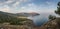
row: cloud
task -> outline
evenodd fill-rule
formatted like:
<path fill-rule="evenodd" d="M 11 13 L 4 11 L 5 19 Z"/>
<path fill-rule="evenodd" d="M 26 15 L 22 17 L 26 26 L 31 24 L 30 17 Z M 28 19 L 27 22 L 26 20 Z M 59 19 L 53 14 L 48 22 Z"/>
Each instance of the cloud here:
<path fill-rule="evenodd" d="M 6 2 L 5 3 L 9 4 L 14 2 L 14 0 L 9 0 Z"/>
<path fill-rule="evenodd" d="M 9 12 L 10 12 L 10 8 L 6 7 L 2 7 L 1 9 L 0 7 L 0 11 Z"/>
<path fill-rule="evenodd" d="M 51 5 L 52 3 L 48 1 L 46 1 L 46 4 Z"/>
<path fill-rule="evenodd" d="M 32 0 L 9 0 L 1 2 L 0 1 L 0 6 L 3 8 L 0 8 L 1 10 L 0 11 L 9 12 L 15 13 L 20 12 L 33 12 L 31 11 L 36 12 L 40 12 L 38 13 L 42 12 L 40 13 L 50 12 L 50 13 L 54 12 L 55 6 L 52 2 L 46 1 L 44 5 L 44 3 L 39 5 L 36 5 L 36 4 L 32 2 L 31 4 L 30 1 Z M 25 6 L 25 4 L 26 4 L 26 5 Z M 45 4 L 46 4 L 46 5 L 45 6 Z M 22 5 L 24 6 L 21 6 Z"/>
<path fill-rule="evenodd" d="M 3 8 L 0 8 L 0 11 L 9 12 L 14 12 L 19 11 L 15 9 L 17 8 L 18 10 L 18 6 L 19 6 L 24 3 L 27 2 L 31 1 L 29 0 L 0 0 L 0 6 Z"/>
<path fill-rule="evenodd" d="M 21 2 L 17 2 L 13 4 L 13 7 L 17 7 L 20 3 Z"/>
<path fill-rule="evenodd" d="M 19 0 L 22 2 L 26 2 L 31 0 Z"/>
<path fill-rule="evenodd" d="M 0 5 L 7 5 L 14 6 L 18 5 L 22 3 L 29 2 L 31 0 L 0 0 Z"/>
<path fill-rule="evenodd" d="M 18 9 L 17 12 L 33 12 L 44 13 L 54 13 L 54 8 L 52 7 L 51 9 L 51 5 L 44 7 L 42 6 L 46 6 L 41 4 L 42 5 L 38 6 L 37 5 L 33 3 L 29 3 L 29 4 L 26 5 L 28 6 L 24 6 Z"/>
<path fill-rule="evenodd" d="M 45 3 L 41 4 L 40 5 L 40 6 L 33 3 L 30 3 L 26 5 L 28 6 L 24 6 L 20 8 L 17 12 L 30 12 L 34 11 L 32 12 L 44 13 L 54 13 L 54 12 L 56 9 L 56 4 L 54 2 L 46 1 Z"/>
<path fill-rule="evenodd" d="M 10 9 L 8 8 L 1 8 L 1 10 L 0 11 L 9 12 Z"/>
<path fill-rule="evenodd" d="M 17 12 L 33 12 L 34 11 L 35 13 L 37 8 L 35 4 L 31 3 L 29 4 L 26 5 L 28 6 L 24 6 L 18 9 Z"/>

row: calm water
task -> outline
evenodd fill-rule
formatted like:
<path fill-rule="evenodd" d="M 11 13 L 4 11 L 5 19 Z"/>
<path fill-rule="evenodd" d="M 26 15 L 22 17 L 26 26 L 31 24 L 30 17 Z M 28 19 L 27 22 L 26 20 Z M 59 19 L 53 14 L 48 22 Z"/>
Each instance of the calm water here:
<path fill-rule="evenodd" d="M 34 22 L 36 26 L 40 26 L 45 23 L 48 22 L 49 18 L 48 20 L 48 16 L 51 14 L 46 13 L 42 13 L 42 14 L 32 17 L 30 17 L 31 21 L 32 19 L 33 21 Z"/>

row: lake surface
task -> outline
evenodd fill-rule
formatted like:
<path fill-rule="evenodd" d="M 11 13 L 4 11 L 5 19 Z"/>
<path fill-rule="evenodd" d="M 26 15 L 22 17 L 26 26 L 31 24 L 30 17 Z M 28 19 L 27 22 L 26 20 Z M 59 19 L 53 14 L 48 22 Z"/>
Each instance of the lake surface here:
<path fill-rule="evenodd" d="M 48 16 L 51 14 L 47 13 L 41 13 L 41 14 L 36 16 L 30 17 L 29 17 L 32 21 L 33 19 L 33 21 L 36 26 L 40 26 L 49 21 Z"/>

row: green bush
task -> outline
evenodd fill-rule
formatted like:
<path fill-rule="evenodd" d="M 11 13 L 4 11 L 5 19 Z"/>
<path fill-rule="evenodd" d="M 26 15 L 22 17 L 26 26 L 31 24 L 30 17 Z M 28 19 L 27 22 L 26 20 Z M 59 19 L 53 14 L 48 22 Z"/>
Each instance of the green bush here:
<path fill-rule="evenodd" d="M 53 20 L 56 19 L 56 16 L 50 15 L 49 14 L 49 19 Z"/>

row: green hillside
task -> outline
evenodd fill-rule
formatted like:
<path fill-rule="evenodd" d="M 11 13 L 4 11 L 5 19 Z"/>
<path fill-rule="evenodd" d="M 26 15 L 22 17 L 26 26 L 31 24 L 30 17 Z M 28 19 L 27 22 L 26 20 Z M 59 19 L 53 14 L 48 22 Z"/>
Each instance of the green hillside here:
<path fill-rule="evenodd" d="M 10 13 L 0 12 L 0 23 L 10 23 L 12 25 L 21 25 L 21 23 L 19 22 L 25 21 L 28 19 L 26 18 L 18 18 L 11 15 L 7 15 Z"/>

